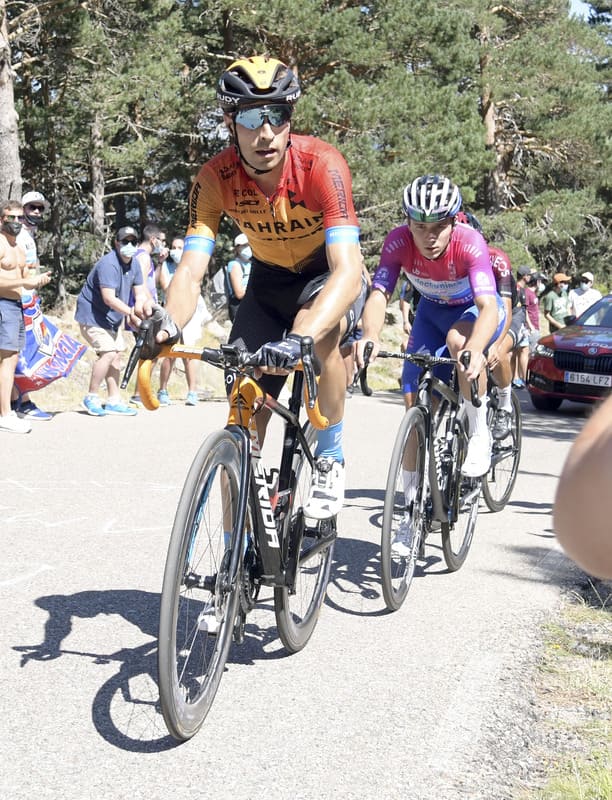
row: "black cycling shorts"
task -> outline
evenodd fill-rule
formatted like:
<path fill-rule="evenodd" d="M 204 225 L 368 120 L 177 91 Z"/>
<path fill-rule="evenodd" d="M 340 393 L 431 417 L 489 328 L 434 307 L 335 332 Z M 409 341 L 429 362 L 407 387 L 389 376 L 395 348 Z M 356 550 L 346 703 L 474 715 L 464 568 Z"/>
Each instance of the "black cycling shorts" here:
<path fill-rule="evenodd" d="M 322 259 L 318 259 L 317 264 L 301 273 L 294 273 L 284 268 L 265 264 L 254 259 L 245 294 L 239 306 L 229 337 L 230 345 L 241 339 L 249 351 L 254 352 L 265 343 L 280 340 L 290 331 L 298 311 L 318 294 L 331 274 Z M 363 310 L 367 293 L 367 283 L 363 277 L 361 293 L 346 314 L 347 328 L 343 340 L 349 337 L 355 328 Z M 287 377 L 264 375 L 260 381 L 267 392 L 277 398 Z"/>

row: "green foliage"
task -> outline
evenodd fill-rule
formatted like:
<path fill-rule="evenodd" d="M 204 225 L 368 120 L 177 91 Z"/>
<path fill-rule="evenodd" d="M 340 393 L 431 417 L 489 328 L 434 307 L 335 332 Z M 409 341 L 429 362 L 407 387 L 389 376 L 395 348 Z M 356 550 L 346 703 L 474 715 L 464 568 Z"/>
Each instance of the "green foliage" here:
<path fill-rule="evenodd" d="M 606 101 L 609 23 L 601 15 L 591 23 L 569 18 L 565 0 L 510 0 L 502 5 L 480 0 L 453 0 L 439 5 L 422 0 L 374 0 L 370 3 L 328 0 L 273 0 L 264 7 L 244 0 L 92 0 L 86 4 L 63 0 L 49 5 L 25 1 L 8 7 L 17 106 L 21 121 L 23 184 L 42 190 L 53 203 L 52 231 L 44 257 L 70 292 L 77 289 L 92 261 L 106 248 L 113 226 L 127 220 L 141 227 L 148 220 L 160 221 L 171 235 L 184 231 L 188 188 L 201 163 L 227 144 L 214 94 L 219 72 L 238 55 L 267 52 L 286 61 L 299 72 L 304 92 L 294 118 L 295 131 L 322 137 L 339 148 L 351 167 L 366 263 L 374 268 L 385 233 L 401 220 L 401 190 L 415 176 L 429 171 L 448 173 L 461 187 L 466 205 L 482 219 L 486 232 L 518 262 L 533 263 L 543 270 L 591 268 L 599 285 L 610 284 L 610 108 Z M 93 197 L 103 202 L 106 237 L 94 232 Z M 234 230 L 224 222 L 216 258 L 223 258 Z M 489 101 L 493 138 L 491 145 L 484 123 Z M 97 164 L 103 185 L 93 183 Z"/>

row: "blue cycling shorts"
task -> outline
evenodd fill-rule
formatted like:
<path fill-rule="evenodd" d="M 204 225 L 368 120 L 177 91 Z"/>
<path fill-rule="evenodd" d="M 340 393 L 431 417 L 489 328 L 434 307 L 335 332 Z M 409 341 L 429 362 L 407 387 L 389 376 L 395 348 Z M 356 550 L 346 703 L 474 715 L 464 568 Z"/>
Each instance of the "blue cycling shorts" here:
<path fill-rule="evenodd" d="M 453 325 L 461 320 L 474 322 L 478 316 L 478 309 L 476 305 L 444 306 L 422 297 L 417 308 L 409 340 L 406 348 L 407 352 L 426 352 L 434 354 L 445 346 L 448 332 Z M 405 360 L 402 375 L 402 392 L 407 393 L 416 392 L 421 371 L 420 367 Z M 498 316 L 498 325 L 488 344 L 489 345 L 498 338 L 505 324 L 505 308 L 501 298 L 498 294 L 497 298 Z M 441 380 L 447 382 L 451 379 L 452 366 L 442 365 L 435 368 L 434 373 Z"/>

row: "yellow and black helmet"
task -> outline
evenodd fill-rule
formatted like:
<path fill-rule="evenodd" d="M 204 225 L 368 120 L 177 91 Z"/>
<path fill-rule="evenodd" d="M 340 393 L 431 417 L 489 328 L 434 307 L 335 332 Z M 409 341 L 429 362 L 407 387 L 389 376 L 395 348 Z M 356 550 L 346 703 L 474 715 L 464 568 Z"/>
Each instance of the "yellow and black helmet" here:
<path fill-rule="evenodd" d="M 252 56 L 234 61 L 220 77 L 217 88 L 217 99 L 223 111 L 231 111 L 245 105 L 276 103 L 284 103 L 293 104 L 299 97 L 301 93 L 299 82 L 292 70 L 279 60 L 263 56 Z"/>

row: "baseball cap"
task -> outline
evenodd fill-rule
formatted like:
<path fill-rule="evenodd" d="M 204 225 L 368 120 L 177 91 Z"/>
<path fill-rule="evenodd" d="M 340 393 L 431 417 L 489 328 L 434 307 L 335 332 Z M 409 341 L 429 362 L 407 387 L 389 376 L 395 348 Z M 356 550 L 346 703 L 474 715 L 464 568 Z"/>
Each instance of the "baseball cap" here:
<path fill-rule="evenodd" d="M 122 226 L 117 232 L 115 237 L 116 241 L 120 241 L 125 238 L 129 236 L 133 236 L 138 242 L 138 233 L 133 227 L 129 226 Z"/>
<path fill-rule="evenodd" d="M 580 276 L 585 278 L 592 283 L 594 281 L 594 277 L 592 273 L 587 271 L 588 272 L 582 272 Z"/>
<path fill-rule="evenodd" d="M 567 275 L 563 273 L 560 272 L 553 275 L 553 283 L 559 283 L 568 282 L 572 279 Z"/>
<path fill-rule="evenodd" d="M 43 205 L 45 212 L 48 212 L 50 208 L 50 205 L 46 199 L 43 194 L 37 191 L 29 191 L 24 194 L 22 198 L 21 202 L 24 207 L 29 204 L 38 204 Z"/>
<path fill-rule="evenodd" d="M 234 240 L 234 246 L 236 247 L 243 246 L 248 244 L 248 237 L 243 233 L 241 233 L 236 236 Z"/>
<path fill-rule="evenodd" d="M 522 277 L 527 276 L 532 274 L 532 271 L 530 267 L 526 265 L 525 265 L 518 267 L 517 274 Z"/>

